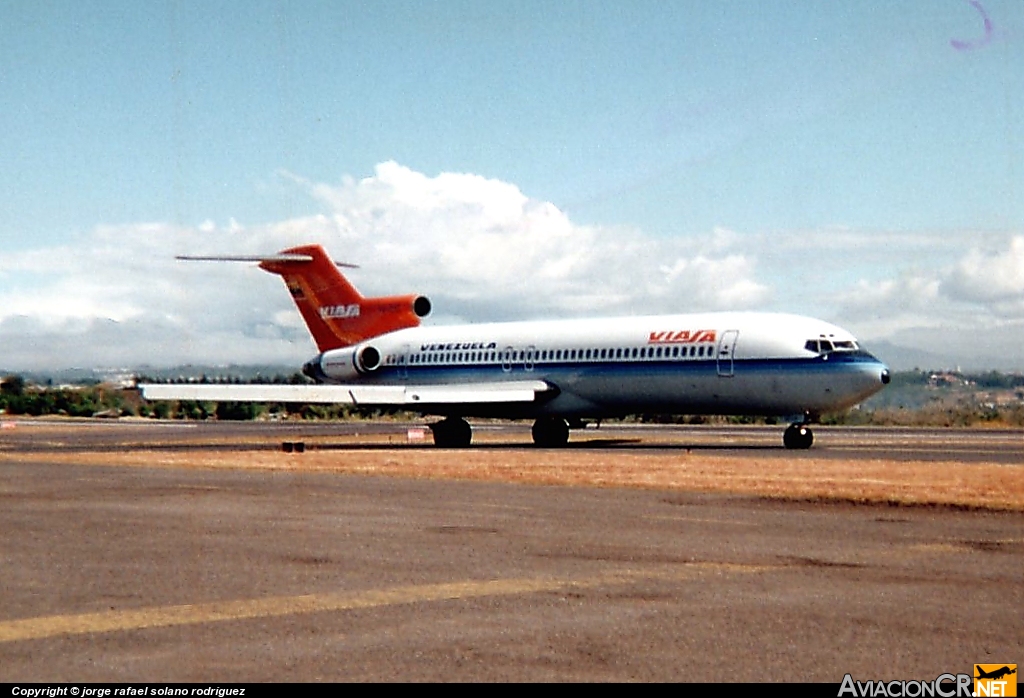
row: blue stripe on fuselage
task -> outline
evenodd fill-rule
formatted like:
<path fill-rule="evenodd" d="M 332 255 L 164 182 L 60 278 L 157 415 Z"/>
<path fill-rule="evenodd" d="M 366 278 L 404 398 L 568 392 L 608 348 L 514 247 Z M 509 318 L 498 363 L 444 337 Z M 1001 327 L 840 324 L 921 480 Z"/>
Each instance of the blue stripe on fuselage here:
<path fill-rule="evenodd" d="M 367 384 L 401 384 L 405 385 L 486 382 L 506 380 L 520 380 L 525 377 L 550 380 L 557 384 L 559 377 L 569 375 L 579 376 L 583 371 L 587 377 L 629 377 L 636 374 L 670 373 L 718 374 L 720 369 L 726 372 L 731 362 L 727 358 L 719 361 L 713 358 L 703 360 L 673 359 L 555 362 L 538 362 L 528 370 L 522 362 L 513 364 L 510 370 L 504 370 L 501 363 L 428 365 L 414 364 L 384 366 L 366 379 Z M 872 365 L 883 366 L 879 360 L 866 351 L 838 352 L 805 358 L 779 358 L 733 359 L 731 365 L 733 375 L 769 372 L 830 372 L 838 369 Z"/>

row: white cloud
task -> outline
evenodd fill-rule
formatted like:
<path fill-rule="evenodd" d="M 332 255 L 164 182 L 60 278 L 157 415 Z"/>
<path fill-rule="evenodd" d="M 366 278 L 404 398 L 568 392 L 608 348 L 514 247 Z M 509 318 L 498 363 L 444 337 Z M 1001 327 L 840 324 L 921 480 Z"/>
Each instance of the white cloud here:
<path fill-rule="evenodd" d="M 0 369 L 147 364 L 272 362 L 297 365 L 316 351 L 280 280 L 247 264 L 181 263 L 174 254 L 264 253 L 317 241 L 337 260 L 360 264 L 349 276 L 366 295 L 424 292 L 435 304 L 433 323 L 757 308 L 803 313 L 834 321 L 868 340 L 888 340 L 919 349 L 953 351 L 1011 366 L 1024 363 L 1006 348 L 1024 346 L 1024 236 L 850 230 L 839 227 L 795 233 L 752 234 L 717 227 L 702 238 L 661 238 L 627 227 L 580 225 L 552 204 L 530 198 L 512 184 L 471 174 L 445 173 L 431 177 L 389 161 L 378 166 L 372 176 L 328 185 L 282 172 L 323 208 L 320 213 L 259 226 L 203 221 L 194 226 L 147 223 L 98 227 L 63 246 L 0 254 Z"/>
<path fill-rule="evenodd" d="M 974 249 L 942 280 L 943 293 L 951 298 L 989 304 L 999 314 L 1016 315 L 1018 319 L 1024 319 L 1024 235 L 1012 237 L 1006 251 L 986 251 Z"/>
<path fill-rule="evenodd" d="M 960 250 L 959 259 L 950 264 L 933 269 L 911 269 L 898 278 L 874 282 L 862 280 L 851 290 L 842 296 L 845 316 L 855 317 L 873 315 L 891 317 L 903 314 L 916 316 L 922 324 L 947 327 L 952 324 L 976 322 L 981 319 L 1004 324 L 1024 321 L 1024 236 L 1013 236 L 1004 240 L 1005 250 L 995 247 L 987 251 L 976 247 Z"/>
<path fill-rule="evenodd" d="M 913 267 L 892 278 L 871 281 L 861 280 L 839 296 L 838 319 L 866 339 L 884 339 L 903 346 L 928 351 L 948 359 L 950 364 L 1024 369 L 1024 355 L 1016 348 L 1024 345 L 1024 236 L 1004 236 L 999 244 L 990 241 L 984 248 L 962 243 L 957 255 L 950 263 L 928 269 Z M 935 244 L 952 244 L 947 240 Z"/>
<path fill-rule="evenodd" d="M 465 320 L 494 320 L 497 305 L 502 319 L 600 312 L 680 312 L 691 309 L 756 306 L 766 301 L 769 290 L 754 279 L 755 262 L 741 254 L 724 254 L 720 235 L 710 238 L 707 251 L 686 242 L 653 238 L 633 229 L 576 225 L 553 204 L 530 199 L 512 184 L 469 174 L 444 173 L 431 178 L 390 161 L 377 166 L 374 176 L 357 181 L 348 178 L 335 187 L 295 178 L 330 210 L 344 260 L 361 262 L 365 273 L 359 282 L 373 293 L 394 293 L 396 277 L 434 298 L 436 308 Z M 387 276 L 371 274 L 373 270 L 387 270 Z"/>
<path fill-rule="evenodd" d="M 586 314 L 682 312 L 721 308 L 756 307 L 767 302 L 771 290 L 756 279 L 756 259 L 736 251 L 736 235 L 720 230 L 701 243 L 653 238 L 635 229 L 577 225 L 552 204 L 529 198 L 512 184 L 471 174 L 446 173 L 431 177 L 389 161 L 378 166 L 372 177 L 329 185 L 286 174 L 326 209 L 323 213 L 255 227 L 242 226 L 233 218 L 222 226 L 208 219 L 193 227 L 154 223 L 98 227 L 72 244 L 0 255 L 0 367 L 12 369 L 97 365 L 256 362 L 299 363 L 315 351 L 279 280 L 248 265 L 175 262 L 174 254 L 264 253 L 307 242 L 321 242 L 334 258 L 363 266 L 351 278 L 368 295 L 423 292 L 433 299 L 438 319 L 475 321 Z"/>

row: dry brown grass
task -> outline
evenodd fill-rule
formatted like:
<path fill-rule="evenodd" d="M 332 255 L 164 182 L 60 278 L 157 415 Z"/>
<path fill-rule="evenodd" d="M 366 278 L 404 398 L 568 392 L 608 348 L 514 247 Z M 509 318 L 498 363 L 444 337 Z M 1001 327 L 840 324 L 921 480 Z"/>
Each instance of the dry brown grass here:
<path fill-rule="evenodd" d="M 578 449 L 553 450 L 474 448 L 462 450 L 436 450 L 430 447 L 410 448 L 393 437 L 363 437 L 352 442 L 377 448 L 345 448 L 345 437 L 331 439 L 332 450 L 318 450 L 316 442 L 309 442 L 305 454 L 267 450 L 220 452 L 205 450 L 164 451 L 140 449 L 120 453 L 64 452 L 0 454 L 0 460 L 63 462 L 104 465 L 192 468 L 241 468 L 562 485 L 672 489 L 683 491 L 729 493 L 787 499 L 946 506 L 1024 511 L 1024 468 L 996 463 L 979 463 L 834 459 L 802 455 L 791 458 L 772 456 L 722 456 L 678 450 L 642 452 L 613 449 L 582 450 Z"/>

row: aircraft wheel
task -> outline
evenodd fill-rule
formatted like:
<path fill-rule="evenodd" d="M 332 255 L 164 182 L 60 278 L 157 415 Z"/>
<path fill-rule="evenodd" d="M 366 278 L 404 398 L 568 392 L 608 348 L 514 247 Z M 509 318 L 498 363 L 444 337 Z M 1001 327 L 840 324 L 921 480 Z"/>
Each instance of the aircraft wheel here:
<path fill-rule="evenodd" d="M 532 428 L 532 434 L 533 440 L 536 445 L 541 447 L 554 448 L 565 446 L 567 444 L 569 436 L 569 427 L 566 421 L 560 418 L 549 418 L 537 419 Z"/>
<path fill-rule="evenodd" d="M 465 448 L 471 444 L 472 432 L 470 425 L 463 418 L 450 417 L 430 426 L 432 432 L 435 445 L 441 448 Z"/>
<path fill-rule="evenodd" d="M 792 424 L 785 430 L 783 440 L 784 444 L 787 449 L 809 449 L 813 442 L 813 434 L 810 428 L 805 424 Z"/>

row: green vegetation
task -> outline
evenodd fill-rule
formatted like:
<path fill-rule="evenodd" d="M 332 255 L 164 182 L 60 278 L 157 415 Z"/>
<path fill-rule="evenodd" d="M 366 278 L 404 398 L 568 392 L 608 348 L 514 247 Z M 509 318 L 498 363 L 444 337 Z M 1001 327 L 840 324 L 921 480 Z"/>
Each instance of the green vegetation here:
<path fill-rule="evenodd" d="M 0 380 L 0 413 L 10 415 L 88 417 L 109 417 L 132 416 L 157 419 L 218 420 L 296 419 L 323 420 L 357 418 L 408 418 L 414 415 L 396 410 L 364 409 L 341 405 L 273 404 L 234 402 L 163 401 L 151 402 L 142 401 L 136 390 L 103 383 L 87 377 L 72 385 L 54 386 L 51 378 L 28 379 L 20 375 L 10 375 Z M 847 413 L 823 416 L 823 424 L 850 425 L 981 427 L 1024 428 L 1024 375 L 991 371 L 977 374 L 915 371 L 894 373 L 891 383 L 885 390 Z M 644 414 L 629 417 L 629 421 L 688 424 L 776 424 L 775 418 L 737 417 L 718 417 Z M 212 380 L 206 374 L 176 379 L 181 382 L 205 382 L 294 384 L 308 382 L 301 374 L 276 374 L 268 379 L 251 370 L 245 379 L 237 376 L 219 376 Z"/>
<path fill-rule="evenodd" d="M 75 417 L 90 417 L 99 415 L 116 416 L 126 413 L 126 399 L 121 390 L 107 386 L 69 386 L 57 388 L 36 386 L 28 383 L 19 376 L 7 376 L 0 385 L 0 409 L 9 414 L 37 416 L 50 415 L 65 415 Z"/>
<path fill-rule="evenodd" d="M 1024 374 L 1005 374 L 993 371 L 979 373 L 907 371 L 894 374 L 890 387 L 845 414 L 829 416 L 825 423 L 856 425 L 864 424 L 888 426 L 933 426 L 966 427 L 983 426 L 1024 427 Z"/>

